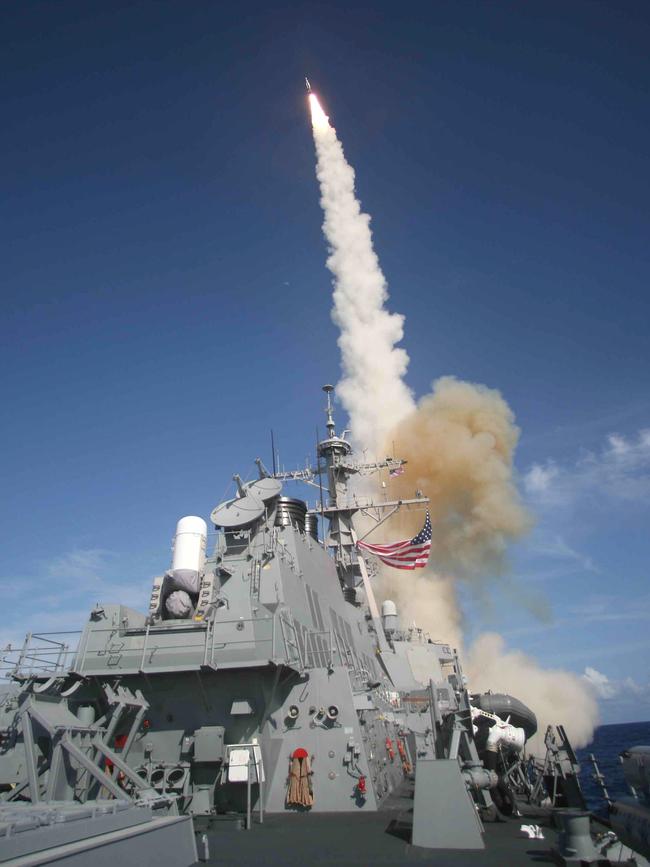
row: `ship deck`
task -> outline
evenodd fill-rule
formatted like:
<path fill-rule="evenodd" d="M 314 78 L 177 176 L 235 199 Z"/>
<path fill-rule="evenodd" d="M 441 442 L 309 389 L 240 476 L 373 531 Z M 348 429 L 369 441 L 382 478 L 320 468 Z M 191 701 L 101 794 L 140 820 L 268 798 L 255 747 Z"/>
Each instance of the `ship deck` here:
<path fill-rule="evenodd" d="M 519 865 L 553 863 L 550 850 L 556 843 L 557 833 L 546 813 L 533 817 L 515 817 L 485 825 L 485 850 L 426 849 L 411 845 L 412 813 L 412 790 L 405 789 L 397 795 L 393 795 L 379 812 L 354 814 L 328 813 L 275 814 L 265 816 L 262 825 L 255 815 L 251 831 L 235 830 L 238 826 L 219 817 L 206 829 L 210 855 L 208 863 L 229 867 L 261 864 L 265 867 L 323 864 L 345 867 L 355 865 L 435 865 L 454 867 L 458 865 L 480 865 L 484 867 L 515 867 Z M 545 839 L 528 839 L 521 831 L 521 825 L 530 823 L 541 825 Z M 197 843 L 201 851 L 200 834 Z"/>

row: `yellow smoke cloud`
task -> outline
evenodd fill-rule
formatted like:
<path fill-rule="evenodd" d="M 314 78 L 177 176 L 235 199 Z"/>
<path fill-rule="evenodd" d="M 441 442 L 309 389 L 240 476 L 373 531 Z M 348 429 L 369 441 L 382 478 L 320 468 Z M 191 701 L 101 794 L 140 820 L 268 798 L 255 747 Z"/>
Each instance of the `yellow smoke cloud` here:
<path fill-rule="evenodd" d="M 430 510 L 433 529 L 432 557 L 437 568 L 461 577 L 501 570 L 508 543 L 524 534 L 531 527 L 531 518 L 522 504 L 513 480 L 513 455 L 519 436 L 512 412 L 498 391 L 449 377 L 443 377 L 434 383 L 433 392 L 421 400 L 414 411 L 402 419 L 391 435 L 398 455 L 408 461 L 405 474 L 391 483 L 391 490 L 401 496 L 412 496 L 415 488 L 421 489 L 431 500 Z M 404 518 L 410 521 L 409 531 L 422 517 L 406 512 Z"/>
<path fill-rule="evenodd" d="M 456 592 L 457 579 L 468 580 L 487 599 L 487 578 L 503 571 L 507 546 L 530 529 L 532 521 L 518 494 L 513 478 L 513 458 L 519 435 L 512 411 L 498 391 L 445 376 L 434 383 L 432 393 L 422 399 L 414 410 L 401 419 L 389 437 L 387 448 L 408 461 L 405 474 L 391 481 L 391 496 L 412 497 L 416 487 L 429 497 L 433 534 L 430 565 L 424 572 L 409 575 L 383 567 L 378 581 L 379 595 L 395 600 L 404 626 L 416 623 L 435 639 L 451 643 L 458 649 L 471 692 L 500 691 L 515 695 L 537 714 L 540 733 L 531 747 L 538 751 L 543 748 L 543 735 L 548 723 L 564 723 L 575 747 L 589 743 L 597 720 L 597 704 L 584 679 L 572 673 L 544 668 L 521 652 L 506 648 L 504 640 L 494 632 L 480 635 L 470 647 L 463 648 L 463 619 Z M 422 526 L 422 512 L 400 512 L 399 535 L 412 535 Z M 517 599 L 532 608 L 531 601 L 518 591 Z"/>
<path fill-rule="evenodd" d="M 584 746 L 591 740 L 598 715 L 597 703 L 594 694 L 581 676 L 563 670 L 542 668 L 535 660 L 520 651 L 507 648 L 503 638 L 495 633 L 483 633 L 468 648 L 464 645 L 462 616 L 456 596 L 455 579 L 437 574 L 431 570 L 405 577 L 403 572 L 396 577 L 394 570 L 383 569 L 378 579 L 378 591 L 383 598 L 391 598 L 396 602 L 403 627 L 415 624 L 429 633 L 433 639 L 449 643 L 458 650 L 471 693 L 501 692 L 515 696 L 535 712 L 538 722 L 538 733 L 527 746 L 529 751 L 539 755 L 544 754 L 544 736 L 547 726 L 561 723 L 565 726 L 574 747 Z"/>
<path fill-rule="evenodd" d="M 543 751 L 543 739 L 548 724 L 564 724 L 574 747 L 584 746 L 591 740 L 598 715 L 597 701 L 582 677 L 562 670 L 541 668 L 535 661 L 522 652 L 506 648 L 502 637 L 493 633 L 486 633 L 476 639 L 465 658 L 465 670 L 472 691 L 483 692 L 490 689 L 494 692 L 505 692 L 515 696 L 535 711 L 538 719 L 538 733 L 529 748 L 539 754 Z"/>

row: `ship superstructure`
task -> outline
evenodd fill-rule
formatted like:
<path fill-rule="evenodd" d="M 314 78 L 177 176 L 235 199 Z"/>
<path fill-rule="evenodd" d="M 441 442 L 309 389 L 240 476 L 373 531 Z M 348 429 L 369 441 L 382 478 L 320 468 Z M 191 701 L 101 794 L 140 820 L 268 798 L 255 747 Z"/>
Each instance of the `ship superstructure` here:
<path fill-rule="evenodd" d="M 418 490 L 412 499 L 376 500 L 352 490 L 351 479 L 400 468 L 404 462 L 393 457 L 371 462 L 358 461 L 345 435 L 336 434 L 330 386 L 326 386 L 327 435 L 317 446 L 315 466 L 291 472 L 268 472 L 259 459 L 257 478 L 245 481 L 235 474 L 236 496 L 216 506 L 209 517 L 217 532 L 213 551 L 207 552 L 208 525 L 202 518 L 187 515 L 177 525 L 170 570 L 154 579 L 149 608 L 145 614 L 116 603 L 93 608 L 76 647 L 48 635 L 29 636 L 22 650 L 9 656 L 14 687 L 0 707 L 0 783 L 7 812 L 29 803 L 31 809 L 116 803 L 143 806 L 161 816 L 243 815 L 249 828 L 252 814 L 323 813 L 373 813 L 415 775 L 413 843 L 431 847 L 482 849 L 482 821 L 496 818 L 505 773 L 531 792 L 530 774 L 522 774 L 521 758 L 525 740 L 537 728 L 533 713 L 509 696 L 470 696 L 456 649 L 413 628 L 402 630 L 395 604 L 386 599 L 380 611 L 373 592 L 372 571 L 358 551 L 359 515 L 363 515 L 363 537 L 401 508 L 425 513 L 429 499 Z M 314 508 L 285 492 L 288 482 L 306 482 L 319 488 L 320 500 Z"/>

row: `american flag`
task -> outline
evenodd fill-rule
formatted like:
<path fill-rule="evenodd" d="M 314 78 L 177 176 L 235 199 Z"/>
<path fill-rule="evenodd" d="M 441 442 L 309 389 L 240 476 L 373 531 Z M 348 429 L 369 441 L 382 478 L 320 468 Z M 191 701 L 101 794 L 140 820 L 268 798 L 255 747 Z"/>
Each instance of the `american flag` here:
<path fill-rule="evenodd" d="M 361 541 L 357 543 L 357 547 L 371 553 L 387 565 L 394 568 L 412 570 L 423 567 L 427 564 L 431 546 L 432 534 L 432 529 L 429 512 L 427 511 L 425 523 L 421 531 L 414 538 L 389 544 L 373 545 Z"/>

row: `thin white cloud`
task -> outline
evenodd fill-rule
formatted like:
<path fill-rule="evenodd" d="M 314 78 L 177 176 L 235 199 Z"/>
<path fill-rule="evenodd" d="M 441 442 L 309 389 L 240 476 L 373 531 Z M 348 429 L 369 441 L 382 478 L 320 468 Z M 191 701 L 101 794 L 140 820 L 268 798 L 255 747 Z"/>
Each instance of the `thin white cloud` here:
<path fill-rule="evenodd" d="M 534 555 L 558 561 L 564 561 L 573 566 L 577 565 L 588 571 L 597 571 L 592 559 L 585 554 L 577 550 L 568 543 L 561 534 L 537 534 L 537 536 L 527 549 Z"/>
<path fill-rule="evenodd" d="M 567 608 L 567 612 L 570 616 L 578 619 L 583 623 L 598 623 L 621 621 L 644 621 L 650 623 L 650 596 L 644 595 L 627 598 L 610 594 L 601 594 L 588 596 L 582 601 Z"/>
<path fill-rule="evenodd" d="M 627 677 L 623 680 L 612 680 L 605 674 L 590 666 L 586 666 L 582 677 L 600 701 L 623 701 L 627 699 L 644 700 L 650 699 L 650 683 L 642 684 L 637 683 L 633 678 Z"/>
<path fill-rule="evenodd" d="M 522 637 L 529 637 L 537 635 L 548 636 L 549 630 L 565 634 L 575 633 L 576 627 L 584 627 L 592 624 L 623 623 L 647 623 L 650 627 L 650 596 L 644 595 L 622 599 L 611 595 L 602 594 L 588 596 L 577 604 L 567 606 L 562 609 L 563 616 L 555 619 L 550 623 L 530 623 L 502 630 L 504 636 L 511 640 Z M 608 645 L 602 651 L 612 654 L 618 651 L 623 645 Z M 650 638 L 640 644 L 643 648 L 650 647 Z M 584 650 L 582 657 L 587 658 L 592 651 Z M 638 647 L 638 642 L 634 642 L 634 647 Z"/>
<path fill-rule="evenodd" d="M 143 612 L 146 611 L 151 580 L 145 577 L 128 580 L 118 554 L 106 549 L 77 547 L 54 557 L 51 561 L 35 563 L 33 575 L 5 581 L 4 599 L 7 603 L 0 632 L 0 649 L 7 646 L 20 647 L 27 632 L 42 633 L 55 633 L 71 630 L 70 635 L 61 640 L 74 644 L 77 639 L 76 632 L 82 629 L 92 608 L 98 603 L 119 603 Z"/>
<path fill-rule="evenodd" d="M 116 556 L 110 550 L 96 548 L 88 549 L 76 548 L 56 558 L 47 564 L 47 572 L 53 578 L 65 581 L 101 581 L 109 564 L 109 558 Z"/>
<path fill-rule="evenodd" d="M 628 454 L 631 448 L 630 443 L 621 436 L 616 434 L 610 434 L 607 438 L 609 445 L 611 454 L 615 456 L 621 457 Z"/>
<path fill-rule="evenodd" d="M 599 699 L 612 699 L 617 693 L 617 686 L 603 673 L 592 667 L 586 667 L 582 676 L 583 678 Z"/>
<path fill-rule="evenodd" d="M 627 677 L 622 682 L 623 689 L 630 694 L 640 697 L 650 697 L 650 685 L 641 685 L 636 683 L 633 678 Z"/>
<path fill-rule="evenodd" d="M 579 648 L 567 650 L 563 649 L 555 653 L 551 652 L 545 655 L 545 663 L 550 664 L 556 664 L 560 665 L 570 663 L 591 662 L 595 659 L 603 659 L 610 662 L 613 657 L 629 654 L 638 654 L 642 653 L 647 655 L 650 650 L 650 638 L 645 639 L 626 641 L 619 641 L 612 643 L 604 643 L 595 648 Z"/>
<path fill-rule="evenodd" d="M 534 495 L 541 494 L 547 491 L 553 481 L 559 474 L 559 469 L 554 462 L 550 461 L 545 465 L 534 463 L 524 477 L 524 486 L 528 494 Z"/>
<path fill-rule="evenodd" d="M 634 436 L 626 437 L 617 433 L 610 433 L 600 450 L 586 452 L 574 463 L 561 466 L 551 460 L 544 463 L 534 463 L 524 475 L 523 480 L 525 492 L 532 503 L 539 507 L 554 507 L 571 504 L 584 497 L 591 497 L 596 502 L 605 498 L 620 501 L 650 503 L 650 429 L 643 428 Z"/>
<path fill-rule="evenodd" d="M 646 421 L 650 414 L 650 399 L 645 398 L 620 406 L 587 420 L 583 418 L 574 423 L 557 425 L 537 433 L 526 433 L 525 437 L 527 445 L 536 444 L 538 448 L 545 444 L 549 446 L 556 444 L 564 448 L 576 446 L 584 442 L 585 437 L 600 435 L 604 435 L 623 424 L 630 428 L 640 420 Z"/>

